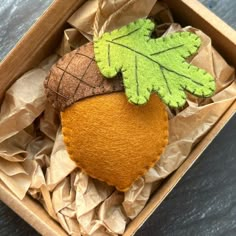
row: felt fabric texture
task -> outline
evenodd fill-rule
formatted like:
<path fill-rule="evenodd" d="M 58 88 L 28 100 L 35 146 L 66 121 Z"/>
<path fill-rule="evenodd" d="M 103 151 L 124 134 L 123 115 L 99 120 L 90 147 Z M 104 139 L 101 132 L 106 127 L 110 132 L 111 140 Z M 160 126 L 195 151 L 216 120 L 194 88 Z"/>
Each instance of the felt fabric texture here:
<path fill-rule="evenodd" d="M 104 181 L 108 184 L 114 186 L 121 191 L 126 191 L 136 179 L 145 174 L 147 170 L 155 164 L 158 160 L 168 142 L 168 119 L 164 104 L 161 101 L 158 96 L 152 95 L 148 104 L 141 106 L 136 106 L 128 102 L 124 93 L 124 91 L 100 96 L 88 98 L 74 104 L 61 113 L 62 129 L 66 146 L 71 159 L 85 172 L 92 177 Z"/>
<path fill-rule="evenodd" d="M 91 96 L 115 92 L 118 91 L 124 91 L 123 83 L 121 77 L 119 75 L 109 81 L 104 78 L 101 74 L 94 59 L 93 43 L 87 43 L 81 47 L 67 54 L 58 61 L 51 69 L 44 83 L 46 92 L 48 99 L 57 110 L 63 111 L 67 107 L 76 102 L 80 100 Z"/>
<path fill-rule="evenodd" d="M 145 19 L 140 19 L 121 28 L 105 34 L 94 40 L 95 59 L 102 74 L 108 78 L 112 78 L 121 72 L 124 80 L 125 92 L 130 102 L 139 105 L 145 104 L 149 99 L 152 92 L 157 93 L 168 106 L 175 108 L 182 107 L 186 101 L 186 97 L 185 90 L 197 96 L 204 97 L 209 97 L 215 92 L 215 80 L 208 72 L 187 63 L 185 59 L 197 52 L 201 44 L 200 38 L 195 34 L 188 32 L 184 32 L 174 33 L 165 37 L 155 39 L 150 37 L 155 25 L 151 20 Z"/>

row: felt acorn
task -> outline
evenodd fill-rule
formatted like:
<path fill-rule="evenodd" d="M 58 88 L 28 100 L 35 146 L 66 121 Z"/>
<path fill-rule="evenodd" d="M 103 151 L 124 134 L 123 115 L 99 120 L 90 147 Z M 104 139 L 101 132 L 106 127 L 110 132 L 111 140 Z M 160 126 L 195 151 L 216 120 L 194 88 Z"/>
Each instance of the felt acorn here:
<path fill-rule="evenodd" d="M 154 39 L 150 38 L 154 25 L 150 20 L 141 19 L 122 28 L 103 35 L 99 38 L 95 38 L 94 43 L 89 43 L 65 55 L 52 67 L 45 83 L 45 87 L 48 98 L 56 109 L 61 110 L 61 121 L 65 144 L 71 159 L 85 172 L 92 177 L 98 179 L 116 187 L 120 191 L 127 191 L 132 183 L 141 176 L 158 161 L 168 141 L 168 119 L 165 104 L 175 107 L 181 107 L 186 101 L 185 90 L 199 96 L 207 97 L 213 94 L 215 85 L 213 77 L 203 70 L 189 64 L 184 60 L 197 51 L 201 43 L 199 37 L 189 32 L 177 33 L 162 38 Z"/>

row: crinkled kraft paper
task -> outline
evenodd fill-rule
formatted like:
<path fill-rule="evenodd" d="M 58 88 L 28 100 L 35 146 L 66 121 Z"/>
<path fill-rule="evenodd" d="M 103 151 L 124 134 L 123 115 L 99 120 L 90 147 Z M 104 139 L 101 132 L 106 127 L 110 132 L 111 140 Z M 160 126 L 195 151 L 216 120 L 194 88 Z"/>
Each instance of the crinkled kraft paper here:
<path fill-rule="evenodd" d="M 189 95 L 187 106 L 182 110 L 169 110 L 169 123 L 170 135 L 169 144 L 158 163 L 148 171 L 146 175 L 135 182 L 128 192 L 124 193 L 118 192 L 112 187 L 93 179 L 82 173 L 70 159 L 64 145 L 61 129 L 59 115 L 47 102 L 44 92 L 43 82 L 51 65 L 58 59 L 55 55 L 48 58 L 36 69 L 30 71 L 17 80 L 13 86 L 7 91 L 1 108 L 0 121 L 0 178 L 21 200 L 27 193 L 40 202 L 52 217 L 59 222 L 68 234 L 79 235 L 117 235 L 123 233 L 127 225 L 144 207 L 153 191 L 157 190 L 160 181 L 169 175 L 180 166 L 190 153 L 192 149 L 220 118 L 236 98 L 236 84 L 234 78 L 234 71 L 212 47 L 210 38 L 200 31 L 191 27 L 182 29 L 178 24 L 170 24 L 172 17 L 167 7 L 153 0 L 141 1 L 135 0 L 131 1 L 121 0 L 115 0 L 87 1 L 68 21 L 74 27 L 66 30 L 58 53 L 62 55 L 85 43 L 87 39 L 91 40 L 94 33 L 98 35 L 128 23 L 141 17 L 149 16 L 159 24 L 155 30 L 158 36 L 176 31 L 193 31 L 202 38 L 202 46 L 197 55 L 191 59 L 191 63 L 206 70 L 216 77 L 217 92 L 211 99 L 198 99 Z"/>

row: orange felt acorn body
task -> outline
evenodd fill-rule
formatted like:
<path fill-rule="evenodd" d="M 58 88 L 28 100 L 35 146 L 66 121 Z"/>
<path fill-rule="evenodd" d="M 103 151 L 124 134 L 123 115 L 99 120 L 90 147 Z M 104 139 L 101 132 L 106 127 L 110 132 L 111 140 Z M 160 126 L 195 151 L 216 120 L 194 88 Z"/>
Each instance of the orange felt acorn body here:
<path fill-rule="evenodd" d="M 144 106 L 134 106 L 128 102 L 123 92 L 119 92 L 85 99 L 79 102 L 74 104 L 61 113 L 64 139 L 68 151 L 70 156 L 77 164 L 83 170 L 92 177 L 96 178 L 116 187 L 122 191 L 126 191 L 135 180 L 142 175 L 159 160 L 161 154 L 166 146 L 168 139 L 167 115 L 163 104 L 157 96 L 153 95 L 149 103 Z"/>

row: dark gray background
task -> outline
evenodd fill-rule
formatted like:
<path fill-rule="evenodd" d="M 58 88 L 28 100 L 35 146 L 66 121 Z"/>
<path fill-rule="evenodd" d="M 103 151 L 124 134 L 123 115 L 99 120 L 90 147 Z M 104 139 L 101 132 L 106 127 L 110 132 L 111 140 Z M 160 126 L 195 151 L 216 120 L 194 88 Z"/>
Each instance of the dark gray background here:
<path fill-rule="evenodd" d="M 152 216 L 148 219 L 135 236 L 160 236 L 165 235 L 184 236 L 188 235 L 195 236 L 213 236 L 217 235 L 236 236 L 236 113 L 220 133 L 207 148 L 187 174 L 181 180 L 177 186 L 168 196 Z"/>
<path fill-rule="evenodd" d="M 190 170 L 168 197 L 139 231 L 136 236 L 183 236 L 187 235 L 196 236 L 236 235 L 236 150 L 235 146 L 236 134 L 236 117 L 234 117 L 221 134 L 204 153 L 199 160 Z M 0 7 L 0 61 L 10 51 L 22 36 L 43 12 L 53 0 L 1 0 Z M 0 236 L 19 235 L 38 235 L 36 232 L 0 201 Z M 236 0 L 201 0 L 204 4 L 234 28 L 236 28 Z"/>

